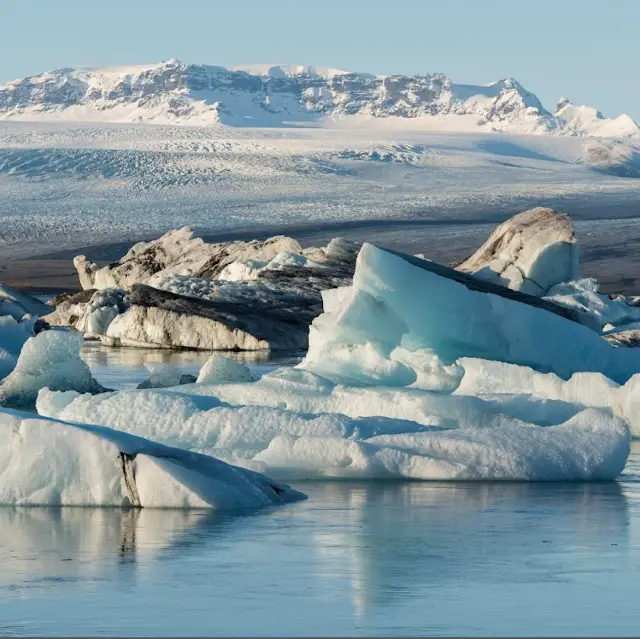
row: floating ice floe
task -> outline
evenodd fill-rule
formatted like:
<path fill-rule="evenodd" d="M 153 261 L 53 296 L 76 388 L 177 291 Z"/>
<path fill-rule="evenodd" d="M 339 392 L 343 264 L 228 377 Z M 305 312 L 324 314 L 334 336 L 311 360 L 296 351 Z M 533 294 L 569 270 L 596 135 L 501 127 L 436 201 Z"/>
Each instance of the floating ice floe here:
<path fill-rule="evenodd" d="M 85 393 L 98 393 L 106 391 L 92 376 L 87 364 L 80 358 L 80 349 L 84 340 L 79 333 L 67 331 L 48 330 L 26 340 L 14 368 L 0 384 L 0 404 L 17 408 L 30 408 L 34 406 L 39 390 L 43 388 L 60 391 L 75 390 Z"/>
<path fill-rule="evenodd" d="M 89 420 L 210 455 L 283 479 L 302 478 L 343 477 L 367 479 L 404 478 L 440 480 L 580 480 L 613 479 L 622 471 L 629 451 L 629 430 L 624 421 L 596 408 L 580 411 L 557 425 L 539 426 L 499 413 L 488 403 L 484 406 L 486 421 L 482 420 L 483 401 L 462 397 L 447 397 L 449 407 L 458 407 L 458 428 L 450 428 L 456 418 L 438 419 L 444 403 L 435 406 L 433 426 L 407 420 L 382 417 L 353 418 L 337 413 L 306 413 L 262 406 L 222 406 L 217 397 L 189 395 L 189 386 L 173 392 L 151 391 L 126 391 L 93 397 L 69 393 L 40 392 L 38 411 L 60 419 L 80 422 Z M 217 394 L 224 387 L 239 386 L 238 391 L 251 394 L 251 384 L 227 384 L 208 387 L 209 392 Z M 393 393 L 388 393 L 387 402 L 394 400 Z"/>
<path fill-rule="evenodd" d="M 51 312 L 51 307 L 38 299 L 20 292 L 8 286 L 0 284 L 0 316 L 8 315 L 17 320 L 22 319 L 25 315 L 29 315 L 33 317 L 39 317 L 47 314 Z"/>
<path fill-rule="evenodd" d="M 0 428 L 3 444 L 0 448 L 0 505 L 110 506 L 235 509 L 253 508 L 303 499 L 303 494 L 253 471 L 232 466 L 212 457 L 167 446 L 109 428 L 66 423 L 0 408 Z"/>

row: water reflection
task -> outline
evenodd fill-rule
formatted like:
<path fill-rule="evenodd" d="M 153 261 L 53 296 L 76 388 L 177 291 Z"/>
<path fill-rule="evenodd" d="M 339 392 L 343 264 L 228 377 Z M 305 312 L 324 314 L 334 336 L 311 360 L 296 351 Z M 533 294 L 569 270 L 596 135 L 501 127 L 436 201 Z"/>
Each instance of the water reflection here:
<path fill-rule="evenodd" d="M 512 597 L 526 589 L 532 615 L 557 597 L 557 589 L 585 587 L 576 601 L 587 601 L 593 594 L 582 578 L 587 573 L 595 588 L 610 587 L 609 597 L 621 603 L 638 577 L 639 545 L 629 541 L 630 520 L 638 520 L 619 483 L 565 484 L 482 483 L 475 484 L 306 482 L 297 486 L 309 495 L 308 501 L 239 516 L 205 511 L 92 509 L 88 508 L 3 508 L 0 516 L 0 632 L 19 627 L 20 632 L 50 634 L 53 621 L 58 620 L 62 633 L 93 634 L 255 634 L 266 635 L 335 634 L 422 634 L 426 632 L 472 634 L 479 627 L 486 634 L 500 633 L 500 611 L 510 612 L 513 623 L 527 614 Z M 576 634 L 588 617 L 557 605 L 554 615 L 573 620 L 570 634 Z M 474 601 L 473 627 L 464 625 L 457 615 L 461 600 Z M 604 598 L 591 606 L 594 615 L 608 604 Z"/>
<path fill-rule="evenodd" d="M 119 389 L 134 388 L 150 376 L 145 364 L 163 364 L 172 366 L 182 373 L 196 375 L 202 366 L 210 356 L 212 352 L 205 351 L 135 348 L 122 347 L 118 348 L 103 347 L 99 342 L 86 342 L 82 349 L 81 355 L 98 381 L 108 388 Z M 278 366 L 297 364 L 301 358 L 301 354 L 291 353 L 278 353 L 267 351 L 225 352 L 220 354 L 248 365 L 252 369 L 262 374 Z"/>
<path fill-rule="evenodd" d="M 627 545 L 629 520 L 627 502 L 618 483 L 560 484 L 504 483 L 442 484 L 417 483 L 373 484 L 352 485 L 348 491 L 340 484 L 320 484 L 312 490 L 305 486 L 311 501 L 336 504 L 330 511 L 329 525 L 314 533 L 315 548 L 336 570 L 322 570 L 321 578 L 341 578 L 340 565 L 347 566 L 355 609 L 361 615 L 371 606 L 389 606 L 396 599 L 422 595 L 424 590 L 457 582 L 510 583 L 556 582 L 571 579 L 564 557 L 582 551 L 597 553 L 599 548 L 615 546 L 619 552 Z"/>

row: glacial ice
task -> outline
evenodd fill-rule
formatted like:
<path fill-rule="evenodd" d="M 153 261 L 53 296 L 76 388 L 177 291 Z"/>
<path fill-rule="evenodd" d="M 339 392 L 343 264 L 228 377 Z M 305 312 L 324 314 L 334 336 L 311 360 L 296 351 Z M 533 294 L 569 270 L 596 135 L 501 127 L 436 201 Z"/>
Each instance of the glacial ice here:
<path fill-rule="evenodd" d="M 456 267 L 492 282 L 533 295 L 545 295 L 553 285 L 579 278 L 579 246 L 575 238 L 572 222 L 568 215 L 549 208 L 537 207 L 514 216 L 496 228 L 485 243 L 469 258 Z"/>
<path fill-rule="evenodd" d="M 17 408 L 32 408 L 35 404 L 38 392 L 42 387 L 60 391 L 75 390 L 86 393 L 99 393 L 105 390 L 92 376 L 87 364 L 79 357 L 83 339 L 81 334 L 75 332 L 56 330 L 46 330 L 27 340 L 21 350 L 14 369 L 0 384 L 0 404 Z"/>
<path fill-rule="evenodd" d="M 352 286 L 348 293 L 342 292 L 343 300 L 337 310 L 320 315 L 312 324 L 309 339 L 310 343 L 304 367 L 322 375 L 335 376 L 337 367 L 360 383 L 377 383 L 407 386 L 417 374 L 406 362 L 395 360 L 394 351 L 398 347 L 413 353 L 430 348 L 445 364 L 453 364 L 461 357 L 472 357 L 513 363 L 531 367 L 540 372 L 553 372 L 565 379 L 580 371 L 601 372 L 614 381 L 623 382 L 640 370 L 640 354 L 632 349 L 614 348 L 595 332 L 578 321 L 580 315 L 569 308 L 564 314 L 562 308 L 550 302 L 533 298 L 498 287 L 484 289 L 474 280 L 465 280 L 444 267 L 365 244 L 359 254 Z"/>
<path fill-rule="evenodd" d="M 0 380 L 4 379 L 15 367 L 18 357 L 23 346 L 27 340 L 35 335 L 36 325 L 37 320 L 34 318 L 26 318 L 21 321 L 15 319 L 10 315 L 0 316 Z"/>
<path fill-rule="evenodd" d="M 51 307 L 36 298 L 20 292 L 6 285 L 0 284 L 0 316 L 8 315 L 17 320 L 22 319 L 25 315 L 29 315 L 33 317 L 39 317 L 45 315 L 51 311 Z"/>
<path fill-rule="evenodd" d="M 171 365 L 162 363 L 146 363 L 145 366 L 151 373 L 148 379 L 140 383 L 137 387 L 138 389 L 157 388 L 163 388 L 193 383 L 197 380 L 195 376 L 188 374 L 184 374 Z"/>
<path fill-rule="evenodd" d="M 67 423 L 0 408 L 0 428 L 3 444 L 0 450 L 0 505 L 114 506 L 235 509 L 260 507 L 304 498 L 303 494 L 252 471 L 232 466 L 212 457 L 165 446 L 140 437 L 103 427 Z"/>
<path fill-rule="evenodd" d="M 147 283 L 154 276 L 194 276 L 215 279 L 226 266 L 234 262 L 247 260 L 268 261 L 283 251 L 301 253 L 302 249 L 297 241 L 284 236 L 276 236 L 263 241 L 242 241 L 213 244 L 208 244 L 200 238 L 194 238 L 192 229 L 186 227 L 169 231 L 159 238 L 150 242 L 141 242 L 133 246 L 118 262 L 100 268 L 97 264 L 91 262 L 84 256 L 78 256 L 73 260 L 83 289 L 99 289 L 112 288 L 127 289 L 138 283 Z"/>
<path fill-rule="evenodd" d="M 613 297 L 600 293 L 600 286 L 594 278 L 584 278 L 565 282 L 557 284 L 550 289 L 545 296 L 546 299 L 564 307 L 576 310 L 595 319 L 602 330 L 608 325 L 620 327 L 640 321 L 640 307 L 631 306 L 623 296 Z"/>
<path fill-rule="evenodd" d="M 213 383 L 236 382 L 248 382 L 254 379 L 248 367 L 243 364 L 217 354 L 213 354 L 205 363 L 202 367 L 197 378 L 197 383 Z"/>
<path fill-rule="evenodd" d="M 169 232 L 153 242 L 136 245 L 118 262 L 100 269 L 80 257 L 75 260 L 84 287 L 95 286 L 100 289 L 89 298 L 82 294 L 63 299 L 47 318 L 52 324 L 73 326 L 88 337 L 99 336 L 105 345 L 115 345 L 210 350 L 294 350 L 307 348 L 308 325 L 322 310 L 321 291 L 350 283 L 359 245 L 337 237 L 326 246 L 304 249 L 292 238 L 277 237 L 262 241 L 207 244 L 193 237 L 189 228 Z M 104 287 L 116 284 L 127 287 L 128 291 Z"/>
<path fill-rule="evenodd" d="M 461 428 L 451 428 L 454 422 L 443 409 L 445 401 L 438 407 L 445 415 L 434 414 L 433 425 L 420 424 L 415 421 L 377 416 L 355 418 L 337 413 L 308 413 L 263 406 L 222 406 L 216 397 L 189 395 L 190 387 L 180 387 L 170 391 L 129 391 L 94 396 L 41 391 L 38 401 L 38 411 L 58 419 L 80 422 L 89 420 L 128 432 L 132 432 L 172 445 L 178 445 L 281 478 L 353 477 L 372 479 L 388 478 L 445 479 L 577 480 L 612 479 L 623 470 L 629 450 L 629 430 L 624 421 L 602 411 L 591 409 L 566 413 L 571 416 L 556 425 L 538 426 L 497 412 L 486 404 L 486 420 L 482 419 L 483 402 L 474 398 L 445 396 L 449 408 L 458 405 L 460 415 L 467 413 L 468 422 L 460 420 Z M 209 386 L 211 392 L 234 386 L 251 395 L 251 384 Z M 395 399 L 391 391 L 387 396 L 387 405 Z"/>

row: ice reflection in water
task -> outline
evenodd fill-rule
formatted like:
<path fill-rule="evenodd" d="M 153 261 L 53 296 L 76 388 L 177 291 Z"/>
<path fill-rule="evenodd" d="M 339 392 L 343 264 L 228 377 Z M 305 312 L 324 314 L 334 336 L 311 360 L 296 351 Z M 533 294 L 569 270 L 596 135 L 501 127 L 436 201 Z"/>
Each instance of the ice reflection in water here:
<path fill-rule="evenodd" d="M 261 635 L 334 634 L 592 634 L 605 631 L 632 632 L 640 620 L 635 594 L 640 583 L 640 552 L 636 485 L 631 478 L 623 483 L 565 484 L 482 483 L 473 484 L 305 482 L 308 501 L 240 516 L 184 511 L 0 508 L 0 633 L 237 634 Z"/>

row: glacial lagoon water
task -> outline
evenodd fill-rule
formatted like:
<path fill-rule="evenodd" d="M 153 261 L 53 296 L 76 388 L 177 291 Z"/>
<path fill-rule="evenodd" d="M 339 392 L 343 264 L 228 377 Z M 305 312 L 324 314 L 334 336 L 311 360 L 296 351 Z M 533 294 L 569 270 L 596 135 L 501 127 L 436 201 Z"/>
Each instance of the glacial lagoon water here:
<path fill-rule="evenodd" d="M 625 474 L 618 482 L 580 484 L 368 482 L 303 482 L 295 485 L 309 495 L 308 501 L 246 514 L 216 514 L 205 511 L 133 510 L 78 508 L 0 508 L 0 634 L 59 635 L 448 635 L 638 635 L 640 629 L 640 442 L 635 443 Z M 88 347 L 84 355 L 102 382 L 123 388 L 134 386 L 147 376 L 145 357 L 166 358 L 185 372 L 195 372 L 201 363 L 198 353 L 120 352 Z M 272 361 L 252 362 L 255 367 L 274 366 Z"/>

